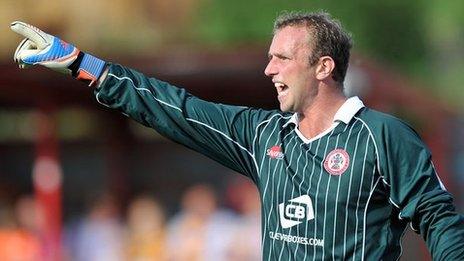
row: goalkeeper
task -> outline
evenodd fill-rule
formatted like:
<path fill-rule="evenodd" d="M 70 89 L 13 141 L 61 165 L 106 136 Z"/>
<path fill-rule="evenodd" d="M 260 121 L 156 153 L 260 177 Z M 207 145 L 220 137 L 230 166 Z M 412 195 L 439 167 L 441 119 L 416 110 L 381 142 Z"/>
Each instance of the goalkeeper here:
<path fill-rule="evenodd" d="M 464 218 L 455 211 L 451 196 L 440 181 L 432 162 L 430 152 L 413 129 L 399 119 L 367 108 L 358 97 L 347 98 L 343 92 L 343 84 L 350 56 L 351 38 L 338 22 L 325 13 L 283 13 L 276 21 L 265 74 L 272 79 L 280 105 L 280 110 L 266 110 L 217 104 L 198 99 L 184 90 L 120 65 L 109 63 L 79 50 L 74 46 L 22 22 L 12 22 L 11 29 L 25 37 L 16 50 L 14 58 L 21 68 L 38 64 L 62 72 L 67 73 L 95 88 L 96 99 L 103 105 L 116 109 L 142 124 L 153 128 L 166 137 L 199 152 L 248 177 L 256 184 L 260 193 L 262 220 L 262 252 L 264 260 L 396 260 L 402 255 L 401 240 L 408 225 L 423 237 L 434 260 L 464 260 Z"/>

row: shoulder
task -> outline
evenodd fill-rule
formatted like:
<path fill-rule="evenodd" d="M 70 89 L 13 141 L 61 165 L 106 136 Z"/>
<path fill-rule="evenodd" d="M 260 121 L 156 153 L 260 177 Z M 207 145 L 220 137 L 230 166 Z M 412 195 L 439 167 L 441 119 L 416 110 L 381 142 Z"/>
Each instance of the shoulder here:
<path fill-rule="evenodd" d="M 386 113 L 380 112 L 369 108 L 365 108 L 359 113 L 358 117 L 361 121 L 375 133 L 384 133 L 384 134 L 392 132 L 398 133 L 398 132 L 415 136 L 418 136 L 417 132 L 405 121 L 394 116 Z"/>
<path fill-rule="evenodd" d="M 358 119 L 362 121 L 366 128 L 368 128 L 372 135 L 373 139 L 385 145 L 398 145 L 401 147 L 411 145 L 423 147 L 424 145 L 418 133 L 406 122 L 392 115 L 374 110 L 369 108 L 365 108 L 358 114 Z"/>
<path fill-rule="evenodd" d="M 256 108 L 250 108 L 242 107 L 244 113 L 249 113 L 252 117 L 254 122 L 258 125 L 271 124 L 275 124 L 284 125 L 291 119 L 292 115 L 291 113 L 285 113 L 281 111 L 277 110 L 267 110 Z"/>

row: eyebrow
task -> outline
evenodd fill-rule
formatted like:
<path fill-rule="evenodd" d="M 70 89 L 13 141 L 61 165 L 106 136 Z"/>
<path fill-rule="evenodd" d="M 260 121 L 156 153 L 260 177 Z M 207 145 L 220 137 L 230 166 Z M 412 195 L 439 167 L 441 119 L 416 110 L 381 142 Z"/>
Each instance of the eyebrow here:
<path fill-rule="evenodd" d="M 279 53 L 271 54 L 273 53 L 268 53 L 268 58 L 270 59 L 274 56 L 281 59 L 284 58 L 290 58 L 287 56 Z"/>

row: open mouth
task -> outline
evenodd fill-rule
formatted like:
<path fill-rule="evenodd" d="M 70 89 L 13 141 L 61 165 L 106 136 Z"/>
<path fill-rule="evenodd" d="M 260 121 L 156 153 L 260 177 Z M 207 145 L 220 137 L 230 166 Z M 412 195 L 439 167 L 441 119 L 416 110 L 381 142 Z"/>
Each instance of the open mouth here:
<path fill-rule="evenodd" d="M 279 82 L 275 82 L 274 84 L 276 88 L 278 95 L 278 99 L 280 100 L 286 96 L 288 92 L 289 88 L 288 86 L 284 84 Z"/>

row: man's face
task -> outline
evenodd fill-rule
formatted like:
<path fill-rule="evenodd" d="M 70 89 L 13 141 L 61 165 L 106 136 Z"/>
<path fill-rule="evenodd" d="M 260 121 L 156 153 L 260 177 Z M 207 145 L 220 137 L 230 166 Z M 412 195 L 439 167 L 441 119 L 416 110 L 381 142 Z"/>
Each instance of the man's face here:
<path fill-rule="evenodd" d="M 269 51 L 269 62 L 264 72 L 267 76 L 271 77 L 277 91 L 281 110 L 285 112 L 302 112 L 309 106 L 317 92 L 317 82 L 315 78 L 315 68 L 309 64 L 309 60 L 311 49 L 308 42 L 310 36 L 307 29 L 302 26 L 287 26 L 277 31 L 274 36 Z"/>

